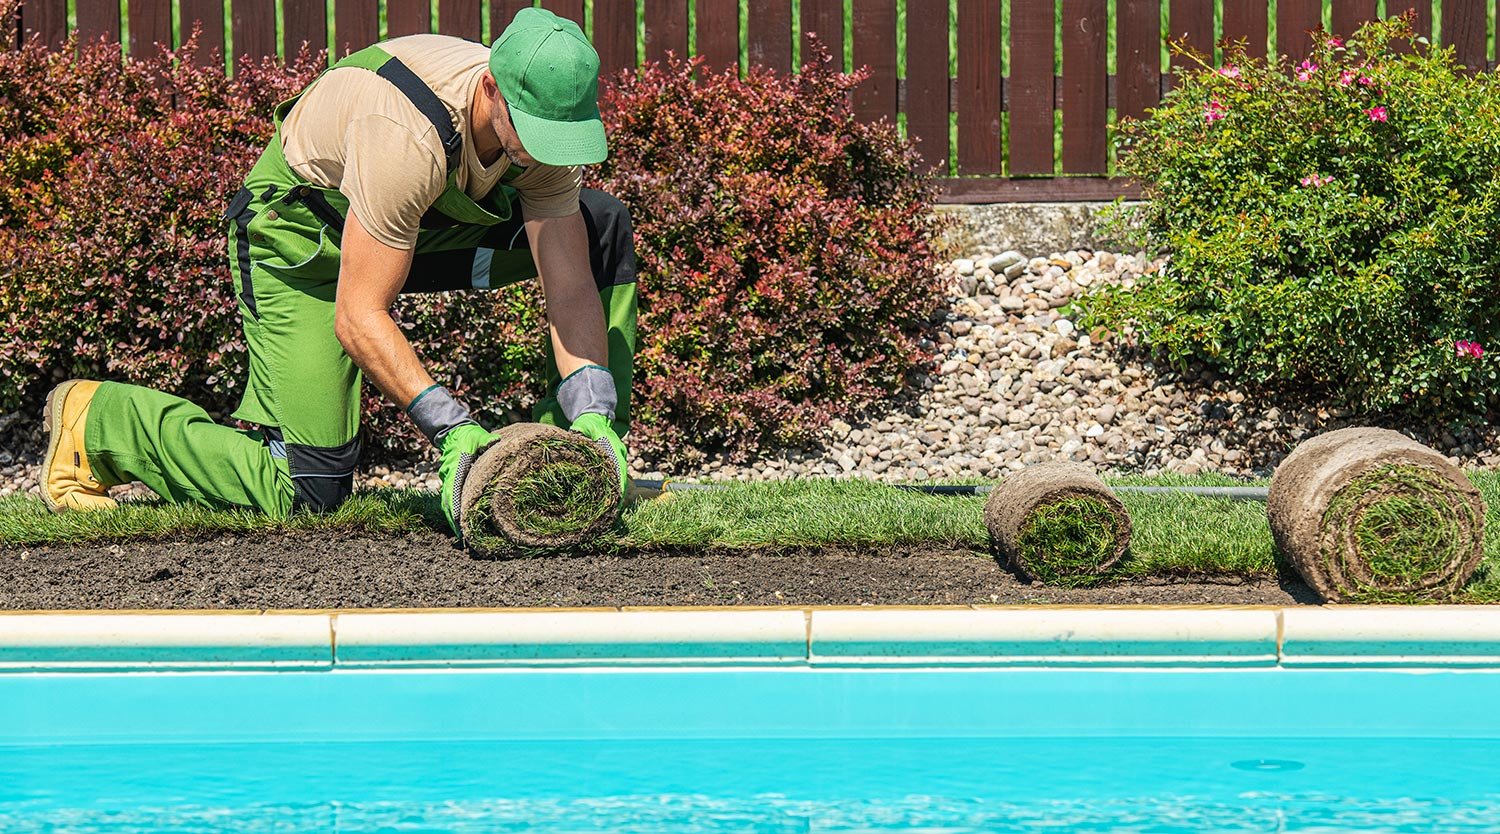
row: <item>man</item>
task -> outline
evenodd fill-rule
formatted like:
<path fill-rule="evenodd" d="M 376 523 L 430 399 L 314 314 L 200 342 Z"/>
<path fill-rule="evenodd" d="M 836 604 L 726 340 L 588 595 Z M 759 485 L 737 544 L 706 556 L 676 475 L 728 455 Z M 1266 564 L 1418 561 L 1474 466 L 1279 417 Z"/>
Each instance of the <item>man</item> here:
<path fill-rule="evenodd" d="M 279 518 L 300 507 L 325 512 L 349 496 L 356 462 L 362 373 L 400 406 L 440 451 L 443 509 L 456 534 L 459 498 L 470 461 L 492 437 L 425 369 L 388 311 L 399 293 L 495 287 L 540 275 L 550 327 L 551 394 L 534 408 L 533 419 L 577 430 L 605 447 L 618 467 L 622 492 L 627 484 L 625 447 L 636 323 L 635 264 L 628 213 L 615 198 L 581 187 L 581 168 L 606 158 L 606 140 L 597 105 L 598 56 L 576 24 L 539 8 L 520 11 L 491 48 L 438 34 L 397 38 L 349 55 L 275 112 L 276 133 L 227 210 L 230 258 L 249 355 L 249 381 L 235 417 L 262 427 L 248 432 L 215 424 L 201 408 L 172 395 L 120 383 L 69 380 L 50 392 L 44 415 L 50 435 L 42 480 L 44 501 L 54 511 L 113 507 L 106 487 L 139 479 L 167 500 L 255 508 Z"/>

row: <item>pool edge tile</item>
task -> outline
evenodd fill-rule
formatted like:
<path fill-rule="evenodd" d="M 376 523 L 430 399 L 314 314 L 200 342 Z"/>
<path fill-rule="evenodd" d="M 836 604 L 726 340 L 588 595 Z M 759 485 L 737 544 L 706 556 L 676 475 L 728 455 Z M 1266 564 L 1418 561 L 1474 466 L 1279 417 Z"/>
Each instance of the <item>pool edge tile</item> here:
<path fill-rule="evenodd" d="M 562 665 L 682 665 L 729 664 L 780 665 L 805 663 L 808 625 L 802 609 L 763 611 L 575 611 L 554 613 L 340 614 L 337 619 L 338 641 L 334 660 L 335 668 L 415 666 Z"/>
<path fill-rule="evenodd" d="M 977 609 L 969 611 L 932 611 L 876 612 L 814 610 L 810 663 L 815 666 L 905 665 L 1076 666 L 1112 665 L 1269 667 L 1277 664 L 1275 609 L 1160 612 L 1095 608 L 1063 610 Z"/>
<path fill-rule="evenodd" d="M 329 617 L 315 614 L 175 614 L 171 615 L 98 613 L 46 615 L 0 614 L 0 672 L 75 671 L 203 671 L 257 669 L 327 670 L 333 666 L 333 651 L 329 639 Z"/>
<path fill-rule="evenodd" d="M 1332 605 L 1283 609 L 1282 665 L 1296 668 L 1365 666 L 1383 668 L 1407 666 L 1471 668 L 1500 666 L 1500 607 L 1478 605 L 1356 606 Z"/>

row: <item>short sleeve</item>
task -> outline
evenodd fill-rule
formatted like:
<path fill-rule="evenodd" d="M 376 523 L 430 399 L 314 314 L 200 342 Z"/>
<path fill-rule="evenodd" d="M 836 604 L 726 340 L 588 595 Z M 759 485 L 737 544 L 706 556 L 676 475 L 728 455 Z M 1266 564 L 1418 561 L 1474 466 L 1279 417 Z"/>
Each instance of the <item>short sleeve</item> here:
<path fill-rule="evenodd" d="M 524 217 L 530 218 L 567 216 L 578 212 L 582 178 L 582 168 L 577 166 L 553 166 L 537 164 L 532 166 L 510 183 L 519 193 Z"/>
<path fill-rule="evenodd" d="M 430 138 L 414 132 L 409 127 L 382 115 L 372 114 L 350 121 L 345 137 L 345 165 L 340 190 L 348 199 L 362 226 L 377 240 L 391 247 L 406 250 L 415 248 L 421 218 L 441 194 L 446 184 L 445 170 L 440 158 L 426 140 Z"/>

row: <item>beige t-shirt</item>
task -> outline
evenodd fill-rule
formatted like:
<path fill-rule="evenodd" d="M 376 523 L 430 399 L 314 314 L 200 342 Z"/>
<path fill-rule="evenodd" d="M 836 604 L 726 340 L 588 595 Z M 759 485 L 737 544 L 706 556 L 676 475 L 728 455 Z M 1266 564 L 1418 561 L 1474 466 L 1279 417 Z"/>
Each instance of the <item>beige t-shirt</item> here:
<path fill-rule="evenodd" d="M 327 71 L 304 92 L 282 126 L 283 151 L 291 169 L 314 185 L 341 190 L 363 227 L 381 242 L 401 250 L 414 248 L 421 218 L 446 187 L 446 161 L 436 129 L 393 84 L 365 68 L 347 67 Z M 491 191 L 511 163 L 505 154 L 487 168 L 477 158 L 468 116 L 474 92 L 488 66 L 489 50 L 482 45 L 450 36 L 422 34 L 391 39 L 379 45 L 427 84 L 447 108 L 464 140 L 456 185 L 476 201 Z M 578 166 L 550 166 L 537 163 L 508 183 L 518 191 L 524 218 L 568 216 L 578 211 L 582 171 Z"/>

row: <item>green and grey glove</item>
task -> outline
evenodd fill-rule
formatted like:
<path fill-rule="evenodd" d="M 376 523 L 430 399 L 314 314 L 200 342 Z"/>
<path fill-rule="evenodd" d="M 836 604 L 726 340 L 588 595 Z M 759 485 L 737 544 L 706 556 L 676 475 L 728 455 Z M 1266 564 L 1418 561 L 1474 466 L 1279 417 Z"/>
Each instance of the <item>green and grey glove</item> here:
<path fill-rule="evenodd" d="M 626 447 L 612 426 L 617 402 L 617 394 L 614 380 L 608 368 L 597 365 L 586 365 L 570 374 L 557 388 L 557 400 L 569 422 L 569 428 L 594 440 L 616 465 L 622 497 L 626 493 L 629 483 Z"/>
<path fill-rule="evenodd" d="M 464 543 L 461 501 L 464 482 L 475 457 L 499 435 L 486 430 L 473 420 L 467 409 L 455 401 L 444 387 L 433 385 L 417 396 L 406 408 L 406 413 L 440 451 L 439 473 L 442 484 L 441 499 L 444 515 L 459 542 Z"/>

